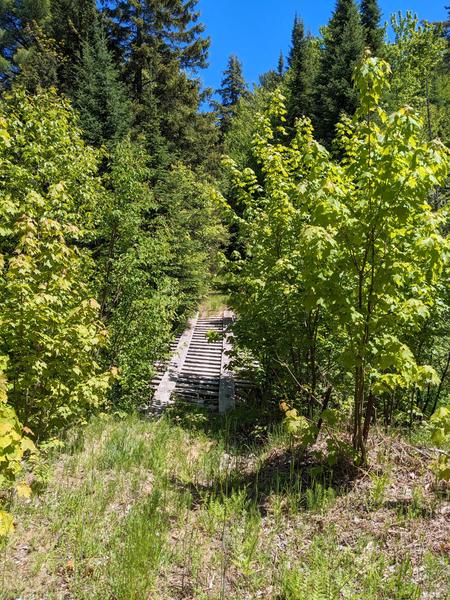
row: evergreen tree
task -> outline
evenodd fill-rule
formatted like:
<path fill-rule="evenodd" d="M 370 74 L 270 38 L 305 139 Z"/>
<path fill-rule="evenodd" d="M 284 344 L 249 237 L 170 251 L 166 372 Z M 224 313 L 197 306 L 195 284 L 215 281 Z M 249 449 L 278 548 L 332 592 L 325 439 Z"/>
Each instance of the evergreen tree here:
<path fill-rule="evenodd" d="M 277 68 L 277 72 L 280 78 L 281 79 L 284 75 L 285 67 L 285 63 L 284 56 L 282 51 L 280 51 L 280 54 Z"/>
<path fill-rule="evenodd" d="M 447 70 L 450 70 L 450 6 L 446 6 L 447 12 L 447 19 L 443 24 L 443 32 L 444 36 L 447 41 L 447 49 L 446 58 L 445 58 Z"/>
<path fill-rule="evenodd" d="M 132 2 L 117 0 L 107 3 L 104 12 L 106 16 L 110 44 L 116 59 L 123 67 L 123 76 L 132 94 L 134 101 L 134 127 L 137 133 L 144 133 L 146 146 L 160 168 L 180 159 L 192 165 L 197 164 L 210 154 L 214 154 L 217 136 L 210 116 L 198 114 L 201 97 L 199 81 L 189 76 L 188 72 L 206 66 L 209 39 L 203 37 L 204 26 L 198 22 L 199 14 L 195 9 L 197 0 L 136 0 Z"/>
<path fill-rule="evenodd" d="M 24 63 L 29 52 L 35 44 L 35 30 L 49 19 L 50 11 L 50 0 L 1 0 L 0 5 L 0 82 L 5 86 L 10 85 L 11 78 L 15 76 L 20 70 L 19 63 Z"/>
<path fill-rule="evenodd" d="M 363 55 L 365 43 L 364 32 L 357 6 L 354 0 L 337 0 L 336 8 L 324 34 L 324 43 L 316 92 L 316 114 L 317 128 L 319 136 L 325 143 L 329 143 L 333 139 L 335 126 L 339 120 L 342 113 L 350 115 L 354 114 L 356 107 L 356 94 L 353 84 L 353 76 L 354 68 L 361 59 Z"/>
<path fill-rule="evenodd" d="M 28 49 L 22 48 L 18 51 L 15 60 L 17 71 L 14 76 L 14 82 L 32 93 L 36 93 L 42 88 L 58 87 L 60 69 L 64 61 L 64 57 L 54 39 L 48 36 L 43 27 L 34 22 L 28 29 L 33 38 L 32 43 Z"/>
<path fill-rule="evenodd" d="M 95 0 L 52 0 L 51 9 L 51 20 L 48 28 L 51 36 L 57 43 L 64 58 L 59 69 L 59 88 L 70 95 L 76 83 L 76 75 L 73 67 L 77 63 L 82 52 L 83 46 L 90 36 L 98 17 L 98 13 Z"/>
<path fill-rule="evenodd" d="M 294 67 L 301 59 L 301 55 L 303 43 L 305 38 L 304 25 L 303 21 L 296 14 L 294 22 L 291 39 L 291 47 L 288 59 L 288 63 L 289 67 Z"/>
<path fill-rule="evenodd" d="M 360 9 L 362 25 L 364 26 L 366 44 L 374 55 L 378 55 L 383 43 L 384 29 L 380 27 L 381 13 L 377 0 L 361 0 L 361 4 Z"/>
<path fill-rule="evenodd" d="M 91 144 L 98 146 L 112 141 L 115 142 L 122 138 L 131 126 L 131 107 L 125 86 L 119 79 L 119 74 L 112 57 L 107 47 L 107 40 L 98 22 L 94 27 L 90 40 L 85 40 L 82 45 L 81 58 L 74 69 L 75 88 L 73 92 L 74 104 L 80 115 L 80 119 L 86 140 Z"/>
<path fill-rule="evenodd" d="M 284 56 L 281 51 L 280 54 L 276 70 L 272 69 L 260 75 L 259 80 L 261 87 L 267 91 L 271 92 L 277 89 L 281 84 L 283 80 L 284 76 Z"/>
<path fill-rule="evenodd" d="M 220 124 L 222 132 L 226 132 L 229 128 L 231 120 L 235 114 L 235 111 L 240 98 L 246 95 L 248 91 L 243 75 L 243 71 L 242 64 L 236 55 L 231 55 L 228 61 L 228 67 L 224 72 L 224 76 L 222 80 L 222 86 L 217 92 L 221 96 L 222 102 L 215 105 L 219 113 Z"/>
<path fill-rule="evenodd" d="M 289 57 L 289 64 L 290 68 L 287 77 L 287 94 L 288 98 L 287 107 L 287 117 L 290 127 L 294 126 L 296 120 L 301 116 L 306 115 L 312 118 L 314 111 L 314 101 L 315 87 L 319 64 L 320 51 L 316 40 L 309 34 L 305 37 L 303 21 L 296 16 L 294 23 L 292 35 L 292 44 Z"/>
<path fill-rule="evenodd" d="M 209 44 L 209 39 L 201 37 L 205 27 L 198 22 L 199 14 L 195 9 L 198 0 L 136 0 L 132 2 L 125 0 L 114 0 L 107 3 L 106 13 L 110 21 L 110 35 L 116 52 L 121 58 L 126 68 L 126 77 L 132 86 L 135 98 L 141 100 L 146 86 L 152 85 L 154 75 L 160 71 L 162 66 L 167 65 L 175 61 L 181 69 L 193 69 L 206 66 L 206 61 Z"/>

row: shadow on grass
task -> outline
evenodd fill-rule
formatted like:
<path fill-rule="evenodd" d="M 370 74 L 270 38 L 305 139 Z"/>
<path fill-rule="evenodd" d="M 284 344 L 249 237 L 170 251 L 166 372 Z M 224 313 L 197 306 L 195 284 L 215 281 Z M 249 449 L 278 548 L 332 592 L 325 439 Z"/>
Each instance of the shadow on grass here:
<path fill-rule="evenodd" d="M 226 418 L 205 413 L 193 412 L 188 408 L 178 406 L 168 416 L 185 428 L 201 432 L 221 443 L 225 450 L 219 466 L 211 480 L 205 483 L 184 483 L 172 477 L 171 483 L 179 490 L 190 494 L 193 506 L 202 506 L 213 498 L 225 500 L 244 492 L 248 502 L 257 507 L 261 514 L 266 514 L 272 497 L 276 495 L 287 499 L 301 510 L 307 509 L 316 510 L 329 498 L 346 493 L 363 473 L 351 460 L 343 456 L 338 459 L 332 467 L 327 463 L 326 456 L 318 450 L 305 450 L 298 446 L 286 447 L 286 436 L 278 444 L 270 439 L 272 432 L 280 431 L 280 425 L 273 417 L 274 411 L 260 410 L 256 417 L 256 408 L 232 411 Z"/>

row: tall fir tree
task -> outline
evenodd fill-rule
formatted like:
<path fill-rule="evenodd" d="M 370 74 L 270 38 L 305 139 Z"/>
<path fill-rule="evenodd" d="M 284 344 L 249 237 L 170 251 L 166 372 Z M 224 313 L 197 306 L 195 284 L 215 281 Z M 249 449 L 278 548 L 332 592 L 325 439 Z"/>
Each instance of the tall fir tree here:
<path fill-rule="evenodd" d="M 98 146 L 117 142 L 124 137 L 131 125 L 132 112 L 127 90 L 125 86 L 120 80 L 120 76 L 107 45 L 107 39 L 98 21 L 94 24 L 90 38 L 83 42 L 80 59 L 74 69 L 74 79 L 75 83 L 72 95 L 75 106 L 78 110 L 85 138 L 91 145 Z"/>
<path fill-rule="evenodd" d="M 360 10 L 361 16 L 361 21 L 364 28 L 366 45 L 369 47 L 373 55 L 379 55 L 383 42 L 384 30 L 380 25 L 381 15 L 381 11 L 377 0 L 361 0 Z"/>
<path fill-rule="evenodd" d="M 227 69 L 224 72 L 221 87 L 218 92 L 221 98 L 221 103 L 214 103 L 218 111 L 221 130 L 224 134 L 228 130 L 232 119 L 235 114 L 236 108 L 240 99 L 247 94 L 248 90 L 243 74 L 243 69 L 241 61 L 234 54 L 229 57 Z"/>
<path fill-rule="evenodd" d="M 211 117 L 197 114 L 201 100 L 200 83 L 192 75 L 195 70 L 206 66 L 209 38 L 203 37 L 204 27 L 198 20 L 200 15 L 196 9 L 197 0 L 114 0 L 103 3 L 103 13 L 106 17 L 110 44 L 116 61 L 123 66 L 123 76 L 134 101 L 134 128 L 137 133 L 143 133 L 146 139 L 146 147 L 160 165 L 166 165 L 181 158 L 190 164 L 197 164 L 209 152 L 214 152 L 215 138 Z"/>
<path fill-rule="evenodd" d="M 306 115 L 312 118 L 314 113 L 314 99 L 316 80 L 318 74 L 320 51 L 316 40 L 309 34 L 305 36 L 303 21 L 296 16 L 294 23 L 292 34 L 292 44 L 289 56 L 289 64 L 290 68 L 286 79 L 287 97 L 287 115 L 288 123 L 292 128 L 297 120 L 300 116 Z"/>
<path fill-rule="evenodd" d="M 358 8 L 354 0 L 337 0 L 335 11 L 324 33 L 324 44 L 316 90 L 316 125 L 319 136 L 325 144 L 329 144 L 334 137 L 336 125 L 342 113 L 350 115 L 354 114 L 357 103 L 357 96 L 353 84 L 353 74 L 356 66 L 363 56 L 365 45 L 365 35 Z"/>
<path fill-rule="evenodd" d="M 260 86 L 265 90 L 269 92 L 273 92 L 282 84 L 285 72 L 284 56 L 281 50 L 276 70 L 272 69 L 262 74 L 259 78 Z"/>
<path fill-rule="evenodd" d="M 446 66 L 448 71 L 450 71 L 450 6 L 446 6 L 447 12 L 447 19 L 443 24 L 443 34 L 445 38 L 447 41 L 447 50 L 445 60 Z"/>
<path fill-rule="evenodd" d="M 284 76 L 285 68 L 285 60 L 284 55 L 282 51 L 280 51 L 279 62 L 278 60 L 277 71 L 278 76 L 279 74 L 280 79 Z"/>
<path fill-rule="evenodd" d="M 110 36 L 116 52 L 120 56 L 125 66 L 126 75 L 133 88 L 135 98 L 140 102 L 146 86 L 152 84 L 152 75 L 160 68 L 160 64 L 166 65 L 175 61 L 181 69 L 193 69 L 206 66 L 209 38 L 203 38 L 204 26 L 198 22 L 199 14 L 196 10 L 197 0 L 135 0 L 131 2 L 127 0 L 113 0 L 106 3 L 105 11 L 110 21 Z"/>
<path fill-rule="evenodd" d="M 301 55 L 302 47 L 305 37 L 304 26 L 303 22 L 296 13 L 291 37 L 291 47 L 290 52 L 288 58 L 288 63 L 289 67 L 292 67 L 301 60 Z"/>

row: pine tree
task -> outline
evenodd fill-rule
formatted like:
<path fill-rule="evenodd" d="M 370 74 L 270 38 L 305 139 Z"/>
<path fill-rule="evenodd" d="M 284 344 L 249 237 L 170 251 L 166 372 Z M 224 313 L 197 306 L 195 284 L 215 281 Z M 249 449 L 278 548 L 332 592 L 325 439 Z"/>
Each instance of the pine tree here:
<path fill-rule="evenodd" d="M 126 66 L 126 76 L 133 89 L 135 99 L 141 101 L 146 85 L 152 85 L 154 75 L 158 73 L 161 66 L 176 62 L 181 69 L 193 69 L 205 66 L 210 39 L 202 37 L 204 26 L 198 22 L 199 14 L 195 9 L 198 0 L 135 0 L 131 2 L 124 0 L 114 0 L 107 3 L 106 13 L 110 21 L 110 36 L 116 52 Z"/>
<path fill-rule="evenodd" d="M 124 136 L 130 127 L 131 123 L 131 107 L 125 86 L 119 79 L 119 74 L 107 45 L 107 38 L 98 23 L 93 26 L 93 31 L 89 40 L 84 40 L 81 51 L 81 58 L 74 69 L 75 80 L 75 87 L 72 95 L 75 106 L 78 110 L 82 127 L 87 141 L 95 146 L 116 142 Z"/>
<path fill-rule="evenodd" d="M 272 69 L 266 72 L 259 76 L 260 85 L 265 91 L 272 92 L 278 88 L 282 84 L 284 76 L 285 69 L 284 64 L 284 56 L 281 51 L 276 69 Z"/>
<path fill-rule="evenodd" d="M 248 91 L 243 75 L 243 69 L 242 64 L 236 55 L 230 55 L 228 62 L 228 67 L 224 72 L 224 76 L 221 83 L 222 87 L 218 90 L 218 94 L 221 96 L 222 102 L 215 105 L 219 113 L 220 124 L 222 132 L 226 132 L 235 113 L 236 108 L 240 98 L 246 95 Z"/>
<path fill-rule="evenodd" d="M 334 136 L 335 127 L 342 113 L 351 115 L 355 112 L 357 100 L 352 78 L 355 67 L 363 56 L 365 44 L 364 32 L 357 6 L 354 0 L 337 0 L 336 8 L 324 34 L 324 43 L 316 92 L 316 116 L 317 128 L 319 136 L 325 143 L 330 143 Z"/>
<path fill-rule="evenodd" d="M 12 0 L 8 1 L 2 0 L 0 4 L 0 82 L 5 86 L 9 86 L 11 81 L 20 70 L 20 63 L 24 64 L 31 49 L 35 43 L 35 30 L 45 23 L 48 19 L 50 14 L 50 0 Z"/>
<path fill-rule="evenodd" d="M 443 33 L 448 45 L 445 59 L 447 70 L 450 71 L 450 6 L 446 6 L 447 12 L 447 19 L 443 24 Z"/>
<path fill-rule="evenodd" d="M 294 23 L 292 35 L 292 44 L 289 57 L 289 64 L 290 68 L 287 77 L 287 117 L 289 125 L 293 127 L 297 119 L 302 116 L 306 115 L 312 118 L 314 111 L 314 99 L 316 78 L 318 72 L 320 51 L 316 40 L 309 34 L 305 37 L 303 21 L 296 16 Z"/>
<path fill-rule="evenodd" d="M 204 26 L 198 22 L 199 14 L 196 9 L 197 0 L 114 0 L 106 3 L 103 14 L 107 18 L 108 38 L 116 61 L 123 66 L 123 78 L 131 92 L 134 102 L 134 129 L 145 136 L 147 149 L 153 156 L 159 168 L 180 159 L 191 164 L 201 162 L 206 153 L 214 152 L 216 134 L 210 117 L 199 115 L 198 110 L 201 102 L 200 83 L 189 74 L 194 70 L 206 66 L 209 39 L 203 36 Z"/>
<path fill-rule="evenodd" d="M 380 27 L 381 13 L 377 0 L 361 0 L 361 4 L 360 9 L 362 25 L 364 26 L 366 44 L 374 55 L 378 55 L 383 43 L 384 29 Z"/>

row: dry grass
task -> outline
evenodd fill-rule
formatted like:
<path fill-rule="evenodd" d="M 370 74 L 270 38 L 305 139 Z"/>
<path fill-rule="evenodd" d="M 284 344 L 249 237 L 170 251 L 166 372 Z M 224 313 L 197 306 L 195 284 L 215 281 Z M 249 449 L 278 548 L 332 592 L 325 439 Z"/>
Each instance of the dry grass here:
<path fill-rule="evenodd" d="M 131 417 L 122 421 L 98 420 L 68 442 L 64 451 L 52 459 L 46 486 L 37 481 L 42 490 L 29 501 L 16 504 L 17 530 L 4 551 L 2 600 L 81 599 L 117 600 L 222 599 L 312 600 L 325 599 L 447 600 L 448 596 L 449 525 L 450 507 L 445 490 L 437 489 L 425 457 L 401 439 L 379 433 L 373 438 L 370 470 L 356 469 L 344 461 L 331 471 L 321 463 L 320 446 L 305 454 L 292 449 L 276 427 L 264 444 L 252 445 L 247 438 L 245 449 L 234 446 L 236 437 L 230 427 L 214 427 L 201 415 L 192 414 L 150 422 Z"/>

